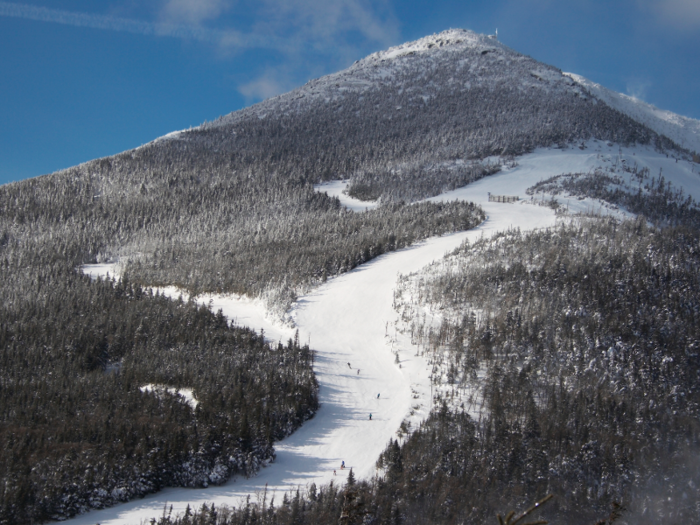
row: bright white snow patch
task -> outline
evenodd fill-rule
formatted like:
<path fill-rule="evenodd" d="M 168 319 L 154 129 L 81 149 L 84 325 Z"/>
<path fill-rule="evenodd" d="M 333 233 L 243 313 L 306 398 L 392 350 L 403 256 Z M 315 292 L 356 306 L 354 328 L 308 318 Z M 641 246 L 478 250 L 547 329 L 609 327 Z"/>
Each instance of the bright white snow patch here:
<path fill-rule="evenodd" d="M 335 180 L 315 185 L 314 189 L 319 192 L 324 192 L 333 197 L 337 197 L 340 201 L 342 205 L 356 212 L 361 212 L 376 208 L 379 204 L 379 201 L 364 201 L 348 196 L 345 192 L 348 185 L 348 180 Z"/>
<path fill-rule="evenodd" d="M 93 279 L 97 279 L 98 277 L 111 279 L 113 278 L 119 280 L 121 273 L 117 263 L 101 263 L 97 264 L 90 264 L 82 265 L 80 268 L 83 274 L 88 275 Z"/>
<path fill-rule="evenodd" d="M 369 56 L 366 59 L 387 60 L 449 45 L 462 45 L 465 47 L 475 47 L 479 45 L 489 44 L 498 45 L 497 41 L 471 31 L 460 29 L 450 29 L 437 34 L 429 35 L 418 40 L 390 48 L 385 51 L 380 51 Z"/>
<path fill-rule="evenodd" d="M 677 189 L 681 189 L 695 200 L 700 201 L 700 165 L 662 153 L 649 146 L 622 147 L 593 139 L 584 143 L 562 149 L 542 148 L 516 159 L 517 165 L 511 168 L 504 168 L 496 174 L 479 180 L 469 185 L 429 199 L 429 201 L 464 200 L 479 203 L 489 215 L 495 210 L 524 206 L 528 204 L 545 204 L 554 196 L 546 195 L 528 196 L 525 191 L 538 182 L 557 175 L 573 173 L 591 173 L 599 169 L 608 174 L 614 174 L 624 179 L 625 183 L 632 184 L 631 173 L 625 171 L 623 167 L 642 169 L 647 167 L 650 175 L 657 178 L 661 175 Z M 574 196 L 558 195 L 555 197 L 563 211 L 570 213 L 592 213 L 617 216 L 623 218 L 632 216 L 627 211 L 594 199 L 583 199 Z M 514 204 L 488 202 L 488 192 L 500 195 L 518 195 L 522 201 Z M 514 222 L 512 227 L 528 227 Z"/>
<path fill-rule="evenodd" d="M 198 402 L 195 397 L 192 389 L 183 388 L 179 389 L 162 385 L 148 384 L 139 388 L 140 391 L 145 392 L 152 392 L 159 396 L 168 395 L 176 396 L 180 401 L 190 406 L 193 410 L 197 408 Z"/>

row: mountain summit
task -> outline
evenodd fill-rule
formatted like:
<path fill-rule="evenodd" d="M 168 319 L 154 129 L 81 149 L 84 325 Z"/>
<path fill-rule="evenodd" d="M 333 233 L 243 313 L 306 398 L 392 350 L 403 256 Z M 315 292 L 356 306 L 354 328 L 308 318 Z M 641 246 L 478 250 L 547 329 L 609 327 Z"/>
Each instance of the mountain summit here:
<path fill-rule="evenodd" d="M 236 112 L 192 130 L 173 135 L 144 147 L 153 148 L 185 149 L 216 163 L 224 162 L 234 170 L 267 164 L 271 170 L 282 170 L 292 177 L 315 182 L 331 179 L 352 179 L 354 188 L 366 198 L 390 200 L 413 200 L 433 195 L 444 189 L 444 181 L 436 180 L 432 191 L 409 191 L 404 184 L 391 183 L 391 173 L 401 172 L 416 183 L 428 173 L 455 160 L 477 161 L 491 156 L 512 157 L 543 147 L 596 138 L 620 144 L 651 143 L 662 149 L 678 147 L 669 139 L 595 97 L 578 82 L 558 70 L 508 48 L 495 39 L 464 30 L 451 30 L 367 56 L 343 71 L 314 80 L 297 89 Z"/>
<path fill-rule="evenodd" d="M 502 82 L 510 81 L 521 90 L 542 89 L 549 92 L 556 91 L 584 97 L 584 90 L 558 70 L 515 52 L 492 37 L 460 29 L 453 29 L 374 53 L 356 62 L 347 69 L 309 82 L 305 85 L 288 93 L 267 100 L 250 108 L 230 114 L 216 121 L 214 125 L 232 124 L 252 112 L 263 118 L 271 111 L 278 113 L 301 111 L 313 100 L 328 103 L 347 99 L 350 94 L 362 95 L 377 90 L 398 90 L 397 95 L 409 103 L 408 108 L 415 104 L 427 104 L 441 93 L 467 93 L 480 87 L 495 88 Z"/>

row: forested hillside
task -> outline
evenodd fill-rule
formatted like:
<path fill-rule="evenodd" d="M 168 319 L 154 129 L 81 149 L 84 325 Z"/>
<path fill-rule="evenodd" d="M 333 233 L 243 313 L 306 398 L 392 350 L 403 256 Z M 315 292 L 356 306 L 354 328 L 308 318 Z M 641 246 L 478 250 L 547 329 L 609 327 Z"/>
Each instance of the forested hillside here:
<path fill-rule="evenodd" d="M 700 235 L 688 228 L 649 228 L 644 221 L 584 220 L 526 236 L 514 231 L 464 247 L 445 260 L 404 281 L 397 293 L 396 305 L 412 320 L 406 326 L 435 367 L 435 411 L 402 445 L 393 440 L 377 462 L 379 477 L 341 487 L 327 486 L 289 494 L 268 506 L 251 505 L 241 509 L 196 509 L 199 521 L 173 516 L 159 523 L 247 524 L 252 523 L 496 523 L 495 515 L 513 509 L 523 510 L 549 493 L 555 496 L 538 514 L 552 523 L 591 525 L 622 508 L 622 522 L 645 524 L 698 522 L 700 467 L 696 457 L 700 440 L 698 375 L 700 371 L 700 287 Z M 440 324 L 425 324 L 421 309 L 439 313 Z M 472 391 L 477 384 L 479 402 L 469 408 L 465 393 Z"/>
<path fill-rule="evenodd" d="M 64 518 L 93 507 L 101 508 L 170 486 L 204 486 L 225 481 L 234 473 L 251 474 L 274 457 L 273 442 L 288 434 L 314 413 L 318 405 L 316 381 L 312 371 L 312 352 L 295 341 L 271 346 L 249 329 L 229 327 L 227 320 L 203 307 L 154 295 L 124 279 L 118 283 L 90 280 L 59 261 L 37 269 L 32 267 L 21 276 L 22 289 L 16 300 L 7 296 L 0 323 L 0 524 L 32 523 Z M 175 393 L 179 388 L 194 393 L 194 403 Z"/>
<path fill-rule="evenodd" d="M 222 482 L 235 472 L 250 473 L 274 456 L 272 443 L 293 431 L 319 407 L 311 351 L 296 341 L 270 346 L 259 336 L 196 304 L 170 301 L 149 291 L 152 286 L 174 285 L 194 296 L 205 292 L 242 294 L 264 300 L 269 312 L 281 319 L 298 295 L 379 255 L 435 235 L 473 228 L 486 217 L 474 203 L 416 203 L 420 200 L 492 175 L 538 146 L 558 146 L 593 137 L 621 144 L 647 144 L 683 158 L 690 155 L 666 138 L 602 103 L 558 70 L 517 53 L 490 38 L 465 31 L 450 31 L 369 56 L 344 71 L 191 130 L 172 134 L 133 150 L 0 189 L 0 523 L 31 523 L 64 518 L 91 507 L 103 507 L 169 486 L 199 486 Z M 626 476 L 648 473 L 654 454 L 674 460 L 696 441 L 691 418 L 683 435 L 681 414 L 693 414 L 694 306 L 676 293 L 674 283 L 683 283 L 694 297 L 695 250 L 694 232 L 608 225 L 588 227 L 580 246 L 598 253 L 595 242 L 611 245 L 599 259 L 585 260 L 609 272 L 601 293 L 631 281 L 629 290 L 645 288 L 625 272 L 638 270 L 634 251 L 649 246 L 663 268 L 640 266 L 641 277 L 654 290 L 639 307 L 646 324 L 628 333 L 615 323 L 589 337 L 618 344 L 643 379 L 650 375 L 668 381 L 643 408 L 639 396 L 653 395 L 646 380 L 596 394 L 589 375 L 558 361 L 548 339 L 533 330 L 492 332 L 502 312 L 494 306 L 485 320 L 462 329 L 463 347 L 450 354 L 459 373 L 474 359 L 493 370 L 526 369 L 514 387 L 511 374 L 492 372 L 488 412 L 482 426 L 446 408 L 397 452 L 405 458 L 399 471 L 386 456 L 387 477 L 362 488 L 369 515 L 395 520 L 453 518 L 466 508 L 426 504 L 430 489 L 477 472 L 473 486 L 490 480 L 489 498 L 476 491 L 463 498 L 481 496 L 480 516 L 498 505 L 521 504 L 548 486 L 547 468 L 559 468 L 576 494 L 554 508 L 597 512 L 630 485 Z M 568 460 L 588 441 L 595 457 L 623 454 L 619 470 L 585 473 L 599 492 L 589 494 L 574 483 Z M 340 509 L 342 493 L 324 489 L 324 497 L 296 500 L 302 511 L 281 509 L 269 519 L 320 521 Z M 378 209 L 355 215 L 335 199 L 314 191 L 313 184 L 337 178 L 351 179 L 349 194 L 381 201 Z M 558 458 L 546 457 L 535 476 L 524 459 L 502 460 L 507 446 L 529 451 L 523 431 L 535 420 L 542 451 L 563 450 Z M 682 373 L 666 372 L 642 341 L 670 330 L 673 362 L 689 362 Z M 120 282 L 91 281 L 78 270 L 85 263 L 120 261 Z M 658 415 L 651 428 L 642 430 L 614 415 L 644 409 Z M 595 421 L 565 420 L 561 412 L 582 399 L 596 401 L 579 414 Z M 521 294 L 541 323 L 558 320 L 537 298 Z M 428 460 L 455 445 L 462 459 L 434 469 Z M 528 420 L 494 392 L 526 399 Z M 566 297 L 574 282 L 548 281 L 549 293 Z M 528 371 L 537 367 L 548 377 L 565 377 L 565 382 L 537 382 Z M 576 255 L 557 256 L 544 233 L 542 262 Z M 597 198 L 610 198 L 608 186 L 575 190 Z M 681 208 L 695 218 L 696 205 L 678 200 L 667 214 Z M 508 241 L 519 255 L 532 240 L 515 238 Z M 481 300 L 468 294 L 455 296 L 455 305 Z M 522 369 L 526 351 L 543 358 Z M 609 308 L 603 295 L 586 311 Z M 558 334 L 559 325 L 537 324 L 537 329 Z M 556 345 L 584 345 L 572 335 Z M 528 267 L 519 278 L 537 280 Z M 613 365 L 601 359 L 596 374 Z M 193 393 L 195 405 L 176 392 Z M 660 198 L 672 202 L 659 181 Z M 636 432 L 633 438 L 617 439 L 622 432 Z M 671 497 L 683 496 L 675 483 Z"/>
<path fill-rule="evenodd" d="M 281 195 L 271 214 L 263 191 L 243 203 L 235 200 L 236 183 L 224 185 L 230 192 L 211 187 L 197 195 L 178 191 L 177 184 L 150 203 L 147 192 L 113 193 L 66 174 L 0 187 L 2 212 L 0 339 L 1 343 L 0 422 L 2 489 L 0 493 L 0 523 L 22 523 L 69 516 L 91 507 L 102 507 L 169 486 L 197 486 L 222 482 L 235 472 L 249 473 L 273 456 L 272 443 L 291 432 L 317 409 L 317 397 L 309 350 L 295 343 L 269 350 L 260 337 L 227 325 L 226 320 L 193 305 L 150 296 L 139 284 L 178 284 L 191 291 L 236 291 L 253 295 L 270 283 L 289 283 L 288 296 L 271 302 L 289 304 L 298 285 L 313 283 L 426 236 L 472 227 L 483 219 L 474 205 L 391 205 L 357 216 L 340 208 L 338 202 L 313 192 L 309 185 L 297 185 L 295 192 L 271 187 L 268 194 Z M 79 273 L 79 265 L 94 259 L 116 238 L 127 244 L 133 237 L 142 239 L 154 230 L 174 248 L 167 257 L 185 258 L 184 277 L 162 273 L 139 257 L 134 267 L 143 273 L 127 271 L 119 283 L 91 282 Z M 195 411 L 171 396 L 157 398 L 141 389 L 147 383 L 192 390 L 199 403 Z M 178 223 L 189 244 L 175 242 Z M 225 263 L 226 273 L 203 262 Z M 222 223 L 230 225 L 222 232 L 216 228 Z"/>
<path fill-rule="evenodd" d="M 242 167 L 254 159 L 319 180 L 336 178 L 351 179 L 350 194 L 387 200 L 414 200 L 431 196 L 475 180 L 493 168 L 479 162 L 490 156 L 507 158 L 532 151 L 536 147 L 568 144 L 573 141 L 595 137 L 620 144 L 651 143 L 663 148 L 675 148 L 671 141 L 599 101 L 558 70 L 519 53 L 486 36 L 463 30 L 451 30 L 374 54 L 359 61 L 346 70 L 308 83 L 303 87 L 205 125 L 195 131 L 181 133 L 171 140 L 196 141 L 219 151 L 231 150 L 231 163 Z"/>
<path fill-rule="evenodd" d="M 192 130 L 175 133 L 129 152 L 87 163 L 52 175 L 3 187 L 0 193 L 4 237 L 23 239 L 30 233 L 22 224 L 45 231 L 48 224 L 80 237 L 81 263 L 120 258 L 133 281 L 148 284 L 175 284 L 191 292 L 237 292 L 267 298 L 270 307 L 284 312 L 294 295 L 322 279 L 367 260 L 368 250 L 374 253 L 430 235 L 460 229 L 471 211 L 458 206 L 435 213 L 431 207 L 402 210 L 400 203 L 435 195 L 494 173 L 512 157 L 534 149 L 594 137 L 623 144 L 651 143 L 661 148 L 674 148 L 674 143 L 591 97 L 561 71 L 519 54 L 490 38 L 456 29 L 367 57 L 346 70 Z M 358 219 L 345 216 L 336 202 L 314 193 L 311 184 L 337 178 L 351 178 L 350 195 L 400 204 Z"/>
<path fill-rule="evenodd" d="M 700 372 L 700 336 L 698 288 L 700 238 L 695 228 L 650 229 L 642 219 L 619 224 L 613 220 L 582 222 L 526 236 L 514 232 L 465 248 L 412 283 L 410 303 L 441 311 L 444 321 L 438 326 L 412 325 L 414 335 L 442 366 L 434 381 L 444 384 L 443 400 L 451 405 L 448 393 L 476 381 L 480 386 L 482 421 L 474 426 L 457 423 L 465 417 L 446 410 L 411 440 L 423 442 L 443 418 L 459 426 L 449 434 L 463 444 L 465 435 L 474 441 L 469 452 L 460 443 L 455 452 L 440 444 L 446 454 L 465 454 L 483 468 L 482 488 L 500 496 L 486 505 L 495 511 L 501 505 L 522 506 L 552 491 L 557 496 L 549 512 L 558 522 L 586 523 L 603 514 L 613 501 L 624 502 L 633 523 L 672 523 L 697 521 L 699 465 L 693 458 L 699 444 L 697 379 Z M 475 370 L 485 374 L 477 381 Z M 406 451 L 415 454 L 409 441 Z M 427 458 L 413 459 L 423 465 Z"/>

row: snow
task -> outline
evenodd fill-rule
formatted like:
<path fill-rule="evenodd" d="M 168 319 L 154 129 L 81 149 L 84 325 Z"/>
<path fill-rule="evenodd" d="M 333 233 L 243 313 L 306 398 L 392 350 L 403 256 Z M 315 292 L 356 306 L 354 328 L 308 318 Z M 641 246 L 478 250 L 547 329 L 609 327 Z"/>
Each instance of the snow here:
<path fill-rule="evenodd" d="M 612 91 L 579 75 L 571 73 L 564 73 L 605 103 L 655 131 L 666 136 L 682 147 L 700 154 L 700 120 L 685 117 L 666 110 L 662 110 L 634 97 Z"/>
<path fill-rule="evenodd" d="M 106 278 L 104 277 L 113 278 L 119 278 L 120 272 L 117 263 L 101 263 L 97 264 L 82 265 L 81 270 L 85 275 L 89 275 L 91 278 L 96 279 L 99 277 Z"/>
<path fill-rule="evenodd" d="M 77 525 L 100 523 L 106 525 L 136 523 L 162 514 L 163 508 L 172 504 L 175 512 L 182 512 L 188 504 L 196 508 L 207 502 L 239 506 L 249 494 L 254 503 L 267 485 L 268 503 L 272 494 L 279 505 L 285 491 L 306 488 L 311 482 L 344 484 L 348 470 L 340 470 L 341 460 L 361 479 L 376 474 L 375 461 L 390 439 L 395 438 L 404 420 L 414 429 L 427 416 L 431 408 L 430 363 L 418 354 L 407 336 L 397 331 L 400 321 L 392 306 L 397 275 L 416 271 L 459 246 L 466 238 L 471 241 L 511 228 L 530 230 L 554 225 L 557 219 L 552 208 L 537 205 L 537 199 L 530 200 L 525 191 L 540 180 L 559 174 L 610 168 L 624 159 L 650 168 L 652 176 L 663 168 L 664 177 L 696 198 L 700 198 L 700 177 L 694 164 L 674 159 L 642 146 L 622 148 L 593 140 L 578 147 L 563 149 L 541 149 L 517 159 L 517 165 L 465 187 L 430 199 L 434 201 L 465 199 L 479 203 L 487 213 L 488 219 L 474 230 L 433 238 L 402 250 L 386 254 L 331 280 L 298 300 L 290 311 L 303 343 L 308 343 L 317 353 L 314 367 L 320 386 L 321 407 L 315 416 L 292 435 L 276 444 L 277 460 L 251 479 L 235 478 L 222 485 L 199 489 L 171 488 L 135 501 L 80 516 L 68 521 Z M 285 341 L 293 335 L 293 328 L 276 325 L 268 318 L 261 302 L 234 296 L 201 296 L 197 300 L 223 312 L 227 317 L 257 330 L 263 329 L 268 339 Z M 558 196 L 559 203 L 570 211 L 597 211 L 625 216 L 624 210 L 603 207 L 601 203 Z M 509 204 L 488 202 L 488 193 L 521 196 L 521 201 Z M 115 265 L 88 265 L 82 271 L 94 276 L 115 272 Z M 341 197 L 344 182 L 336 182 L 316 188 Z M 181 293 L 173 288 L 160 292 L 175 297 Z M 344 204 L 357 211 L 357 205 L 346 200 Z"/>
<path fill-rule="evenodd" d="M 598 169 L 620 177 L 628 184 L 632 185 L 631 174 L 623 170 L 623 164 L 630 168 L 636 165 L 638 169 L 649 168 L 649 176 L 658 178 L 660 174 L 677 189 L 682 188 L 685 194 L 700 202 L 700 165 L 681 158 L 672 156 L 656 151 L 653 147 L 639 145 L 627 147 L 622 147 L 593 139 L 581 144 L 562 149 L 540 148 L 532 153 L 516 158 L 517 166 L 513 168 L 506 168 L 495 175 L 478 181 L 468 186 L 441 195 L 430 200 L 448 200 L 452 199 L 469 200 L 485 205 L 487 198 L 486 192 L 502 195 L 518 195 L 521 199 L 532 199 L 526 194 L 527 188 L 540 181 L 557 175 L 571 173 L 590 173 Z M 556 198 L 561 206 L 571 213 L 591 213 L 612 214 L 621 217 L 630 217 L 629 213 L 596 200 L 558 195 Z M 498 186 L 496 190 L 488 190 L 494 183 Z M 535 202 L 543 197 L 537 196 L 532 198 Z M 514 206 L 514 204 L 496 204 L 500 206 Z"/>
<path fill-rule="evenodd" d="M 391 60 L 403 56 L 447 45 L 459 45 L 466 47 L 488 46 L 492 48 L 497 45 L 497 41 L 486 36 L 478 34 L 468 30 L 460 29 L 450 29 L 437 34 L 429 35 L 418 40 L 390 48 L 384 51 L 380 51 L 369 56 L 365 60 Z"/>
<path fill-rule="evenodd" d="M 327 193 L 330 197 L 337 197 L 340 201 L 342 205 L 356 212 L 360 212 L 375 208 L 379 205 L 379 201 L 364 201 L 348 196 L 345 192 L 349 181 L 341 180 L 335 180 L 316 185 L 314 187 L 315 191 Z"/>
<path fill-rule="evenodd" d="M 159 137 L 148 143 L 143 145 L 135 149 L 139 149 L 146 146 L 163 141 L 174 140 L 180 139 L 183 134 L 192 129 L 193 128 L 179 130 L 171 132 Z"/>
<path fill-rule="evenodd" d="M 172 387 L 168 387 L 164 385 L 148 384 L 139 388 L 140 391 L 145 392 L 152 392 L 159 396 L 165 395 L 166 394 L 176 396 L 184 403 L 190 406 L 194 410 L 199 403 L 195 397 L 192 389 L 183 388 L 177 389 Z"/>

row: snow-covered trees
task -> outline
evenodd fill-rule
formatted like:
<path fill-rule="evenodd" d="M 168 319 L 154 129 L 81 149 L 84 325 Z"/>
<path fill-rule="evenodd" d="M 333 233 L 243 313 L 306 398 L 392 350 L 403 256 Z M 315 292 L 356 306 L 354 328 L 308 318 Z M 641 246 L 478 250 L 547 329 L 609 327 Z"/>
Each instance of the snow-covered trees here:
<path fill-rule="evenodd" d="M 465 246 L 442 262 L 406 279 L 397 304 L 432 307 L 446 320 L 442 325 L 419 330 L 420 318 L 413 327 L 416 340 L 435 364 L 441 355 L 444 364 L 435 372 L 446 381 L 451 368 L 454 380 L 440 389 L 432 415 L 401 444 L 392 440 L 378 460 L 378 477 L 357 481 L 352 488 L 320 487 L 315 498 L 277 508 L 274 523 L 336 523 L 341 518 L 357 523 L 490 523 L 505 508 L 524 509 L 551 492 L 555 496 L 540 512 L 551 523 L 591 524 L 624 507 L 623 520 L 643 524 L 698 522 L 700 469 L 694 455 L 700 441 L 698 375 L 700 371 L 700 236 L 695 229 L 650 229 L 643 220 L 620 223 L 613 220 L 583 220 L 577 223 L 524 235 L 514 231 Z M 465 386 L 479 389 L 484 406 L 471 416 L 463 408 L 460 393 Z M 247 523 L 240 512 L 230 511 L 228 524 Z"/>
<path fill-rule="evenodd" d="M 684 461 L 700 443 L 698 375 L 700 371 L 700 323 L 697 313 L 700 309 L 700 238 L 696 229 L 649 229 L 644 219 L 621 223 L 611 220 L 587 220 L 527 235 L 511 232 L 468 246 L 404 283 L 396 301 L 407 317 L 420 306 L 439 310 L 445 321 L 439 326 L 422 325 L 422 319 L 411 319 L 406 327 L 434 362 L 444 362 L 438 374 L 445 381 L 451 372 L 454 380 L 441 389 L 437 402 L 456 407 L 457 415 L 446 409 L 435 415 L 405 446 L 401 456 L 406 470 L 408 451 L 417 450 L 414 469 L 437 460 L 427 444 L 435 442 L 445 460 L 438 465 L 449 477 L 476 476 L 484 496 L 477 508 L 521 507 L 551 491 L 558 497 L 550 515 L 574 524 L 569 516 L 576 515 L 582 524 L 604 514 L 613 501 L 623 501 L 635 523 L 670 523 L 696 520 L 700 471 L 695 461 Z M 476 388 L 483 403 L 477 426 L 464 426 L 460 405 L 467 406 L 462 390 Z M 441 418 L 451 421 L 455 429 L 442 432 Z M 496 493 L 501 502 L 489 499 Z"/>
<path fill-rule="evenodd" d="M 404 204 L 491 174 L 512 157 L 539 147 L 595 137 L 620 143 L 652 143 L 661 148 L 675 148 L 670 141 L 593 98 L 560 72 L 494 43 L 458 35 L 410 53 L 372 56 L 343 72 L 196 129 L 174 135 L 124 153 L 39 178 L 0 187 L 0 477 L 0 523 L 14 523 L 64 517 L 86 507 L 111 504 L 170 484 L 195 485 L 221 481 L 235 470 L 249 472 L 272 455 L 271 442 L 289 433 L 317 408 L 309 351 L 294 342 L 271 349 L 257 334 L 227 326 L 223 318 L 198 307 L 149 296 L 144 286 L 175 285 L 190 292 L 235 292 L 263 298 L 281 314 L 299 292 L 382 254 L 430 236 L 470 228 L 485 218 L 474 204 Z M 485 394 L 493 417 L 478 426 L 463 415 L 442 410 L 402 447 L 395 442 L 388 457 L 392 475 L 372 485 L 357 483 L 384 522 L 472 513 L 448 493 L 465 485 L 482 499 L 486 490 L 499 491 L 498 509 L 507 489 L 514 499 L 548 482 L 547 469 L 557 468 L 576 495 L 573 504 L 597 496 L 573 482 L 574 463 L 607 495 L 623 488 L 639 453 L 651 463 L 660 447 L 696 442 L 695 348 L 697 252 L 695 233 L 658 234 L 607 226 L 609 230 L 581 230 L 587 252 L 569 254 L 573 233 L 507 240 L 513 263 L 482 266 L 475 282 L 456 279 L 447 291 L 438 284 L 424 295 L 454 308 L 509 290 L 528 305 L 492 304 L 486 326 L 470 316 L 446 324 L 434 343 L 454 348 L 448 382 L 455 385 L 473 375 L 473 364 L 487 361 L 492 366 Z M 314 182 L 350 177 L 350 193 L 382 199 L 380 208 L 360 215 L 346 211 L 336 200 L 313 191 Z M 76 271 L 81 264 L 119 258 L 124 265 L 120 283 L 91 282 Z M 306 516 L 337 516 L 339 491 L 322 488 Z M 141 391 L 146 383 L 193 390 L 199 403 L 194 410 L 174 396 Z M 298 495 L 278 512 L 305 520 L 304 498 Z M 516 262 L 536 250 L 544 258 L 534 270 Z M 610 382 L 592 390 L 592 377 L 600 372 Z M 225 516 L 207 507 L 199 515 L 215 521 Z M 439 508 L 423 503 L 440 487 Z M 656 267 L 644 258 L 660 253 Z M 653 252 L 634 251 L 646 242 Z M 681 414 L 692 414 L 683 430 Z M 657 440 L 646 448 L 645 435 Z M 645 394 L 655 403 L 640 404 Z"/>
<path fill-rule="evenodd" d="M 167 486 L 203 486 L 222 483 L 235 473 L 251 474 L 274 457 L 273 442 L 289 434 L 318 409 L 317 384 L 311 368 L 311 351 L 292 340 L 286 345 L 269 345 L 248 329 L 228 326 L 226 319 L 200 306 L 151 295 L 124 279 L 117 283 L 93 281 L 60 263 L 45 268 L 28 268 L 16 279 L 24 279 L 23 300 L 3 303 L 0 326 L 0 524 L 14 524 L 64 518 L 93 507 L 100 508 L 153 492 Z M 191 389 L 198 402 L 194 408 L 177 395 L 142 389 L 147 383 Z"/>

